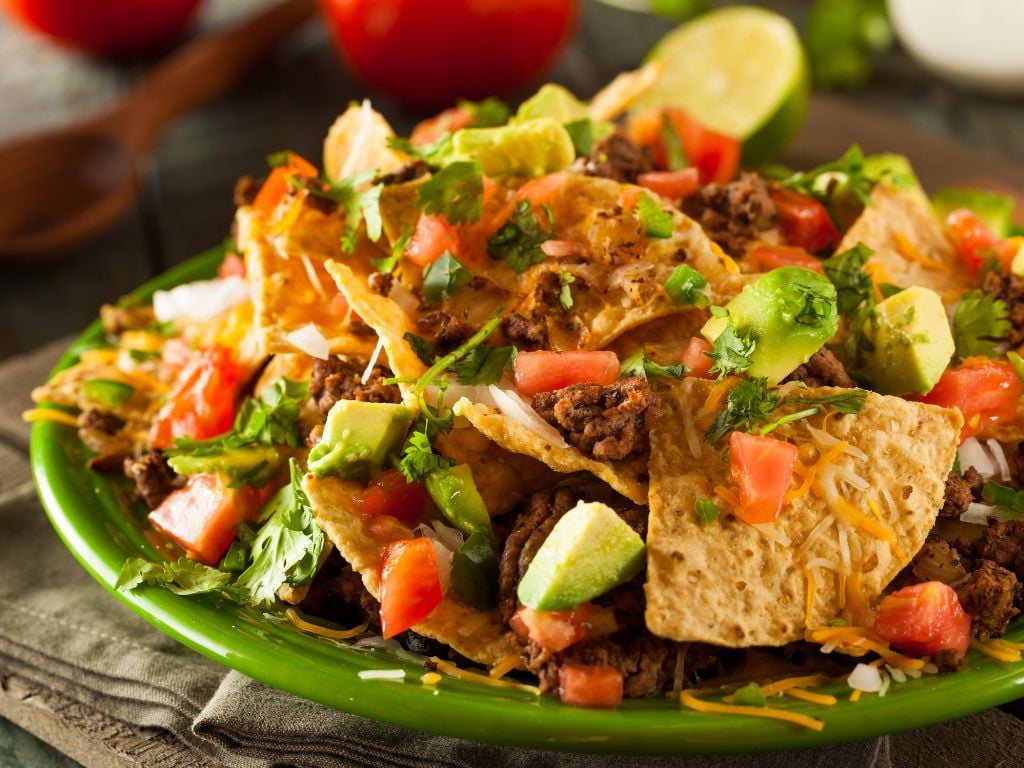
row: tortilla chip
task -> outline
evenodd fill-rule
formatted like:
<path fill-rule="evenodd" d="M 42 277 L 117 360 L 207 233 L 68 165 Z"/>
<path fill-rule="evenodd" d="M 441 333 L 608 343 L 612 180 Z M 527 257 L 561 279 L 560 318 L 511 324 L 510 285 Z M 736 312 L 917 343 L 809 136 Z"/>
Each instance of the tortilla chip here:
<path fill-rule="evenodd" d="M 592 120 L 600 122 L 611 120 L 629 108 L 637 98 L 649 90 L 662 73 L 663 65 L 660 61 L 652 60 L 640 69 L 620 73 L 592 98 L 587 108 L 587 114 Z"/>
<path fill-rule="evenodd" d="M 710 317 L 710 312 L 702 309 L 692 309 L 686 312 L 655 319 L 618 337 L 608 348 L 616 353 L 621 361 L 642 350 L 649 357 L 659 364 L 667 366 L 679 363 L 681 354 L 692 337 L 700 335 L 700 330 Z"/>
<path fill-rule="evenodd" d="M 49 403 L 78 409 L 84 412 L 97 407 L 125 422 L 127 430 L 148 432 L 153 415 L 171 386 L 150 376 L 140 378 L 125 373 L 111 360 L 105 360 L 106 353 L 117 354 L 114 350 L 91 350 L 83 353 L 83 360 L 77 364 L 61 371 L 44 384 L 32 390 L 31 397 L 35 403 Z M 84 383 L 92 380 L 108 380 L 124 382 L 134 387 L 133 395 L 124 403 L 113 404 L 93 402 L 86 397 Z"/>
<path fill-rule="evenodd" d="M 891 185 L 878 185 L 872 193 L 872 205 L 868 206 L 846 234 L 839 247 L 840 253 L 862 242 L 875 251 L 867 265 L 877 265 L 876 281 L 891 283 L 901 287 L 922 286 L 936 291 L 947 305 L 955 303 L 967 287 L 975 282 L 956 253 L 955 247 L 919 191 L 901 189 Z"/>
<path fill-rule="evenodd" d="M 406 163 L 406 157 L 388 147 L 388 140 L 395 135 L 386 118 L 371 108 L 369 100 L 365 100 L 359 105 L 352 105 L 336 119 L 329 130 L 324 142 L 324 169 L 330 179 L 337 179 L 372 170 L 378 171 L 381 175 L 397 171 Z"/>
<path fill-rule="evenodd" d="M 254 325 L 263 354 L 292 353 L 298 351 L 287 339 L 288 334 L 313 323 L 327 340 L 331 353 L 368 357 L 376 347 L 376 338 L 359 324 L 354 324 L 351 317 L 331 312 L 331 303 L 337 291 L 324 265 L 326 260 L 340 255 L 341 217 L 335 214 L 327 214 L 299 202 L 301 209 L 291 224 L 278 234 L 271 234 L 259 216 L 249 207 L 240 208 L 237 215 L 239 248 L 245 255 L 247 275 L 253 289 Z M 369 255 L 358 250 L 350 260 L 368 273 Z"/>
<path fill-rule="evenodd" d="M 379 600 L 380 593 L 379 570 L 383 549 L 387 544 L 414 537 L 414 532 L 390 516 L 367 517 L 360 514 L 353 504 L 353 495 L 363 489 L 359 484 L 332 478 L 319 478 L 307 473 L 303 481 L 304 490 L 308 496 L 318 524 L 342 556 L 361 577 L 368 592 Z M 496 609 L 484 612 L 465 606 L 449 592 L 438 607 L 428 618 L 412 627 L 415 632 L 445 643 L 464 656 L 484 665 L 494 665 L 508 657 L 513 651 L 505 638 L 505 630 Z"/>
<path fill-rule="evenodd" d="M 645 504 L 647 500 L 647 469 L 646 458 L 640 457 L 617 461 L 602 462 L 586 457 L 575 447 L 565 444 L 561 446 L 555 445 L 518 422 L 506 417 L 499 410 L 463 398 L 454 407 L 456 415 L 466 418 L 477 430 L 506 450 L 538 459 L 553 470 L 562 473 L 589 472 L 635 503 Z"/>
<path fill-rule="evenodd" d="M 720 519 L 703 526 L 694 510 L 698 499 L 714 499 L 716 486 L 734 487 L 722 449 L 700 441 L 700 455 L 694 456 L 685 434 L 697 420 L 713 383 L 687 378 L 663 395 L 664 414 L 652 431 L 650 514 L 647 543 L 646 622 L 653 634 L 679 641 L 700 641 L 727 647 L 778 646 L 803 638 L 808 625 L 806 562 L 820 561 L 812 570 L 815 587 L 809 625 L 819 628 L 840 615 L 848 593 L 869 600 L 876 597 L 922 546 L 943 501 L 946 477 L 953 462 L 962 417 L 957 411 L 869 393 L 859 415 L 828 416 L 826 431 L 868 455 L 868 462 L 844 454 L 832 464 L 846 467 L 871 483 L 864 493 L 844 486 L 846 499 L 869 520 L 879 522 L 894 533 L 895 547 L 855 526 L 837 520 L 805 546 L 810 533 L 832 513 L 825 501 L 808 492 L 787 504 L 773 527 L 775 538 L 791 542 L 785 546 L 727 513 L 727 505 L 719 499 Z M 848 539 L 852 565 L 846 592 L 841 596 L 838 573 L 821 566 L 821 558 L 841 566 L 840 526 Z M 801 446 L 801 464 L 811 466 L 817 458 L 817 450 L 809 440 L 805 422 L 797 422 L 789 428 Z M 808 395 L 828 395 L 842 390 L 826 388 L 807 390 Z M 896 509 L 892 510 L 878 488 L 888 488 Z M 822 416 L 811 418 L 820 427 Z"/>

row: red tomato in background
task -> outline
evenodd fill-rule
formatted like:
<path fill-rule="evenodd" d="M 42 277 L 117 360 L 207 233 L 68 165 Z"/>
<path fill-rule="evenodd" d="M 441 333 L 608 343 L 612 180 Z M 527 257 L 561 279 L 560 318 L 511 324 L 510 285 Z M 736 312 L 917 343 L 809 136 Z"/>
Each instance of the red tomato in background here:
<path fill-rule="evenodd" d="M 610 351 L 573 351 L 567 352 L 535 351 L 518 353 L 514 362 L 514 380 L 516 389 L 522 394 L 531 396 L 540 392 L 557 390 L 577 383 L 595 383 L 608 386 L 618 379 L 620 372 L 620 363 L 616 354 Z"/>
<path fill-rule="evenodd" d="M 781 512 L 799 450 L 795 445 L 772 438 L 735 431 L 730 435 L 729 452 L 731 473 L 739 491 L 740 508 L 734 511 L 737 517 L 750 524 L 770 523 L 775 521 Z"/>
<path fill-rule="evenodd" d="M 380 616 L 383 637 L 390 638 L 408 629 L 429 616 L 442 601 L 443 595 L 437 563 L 433 546 L 428 538 L 421 537 L 392 543 L 385 547 L 381 560 L 380 587 Z"/>
<path fill-rule="evenodd" d="M 874 628 L 879 637 L 906 652 L 915 655 L 934 655 L 942 651 L 966 652 L 970 641 L 971 617 L 962 609 L 957 595 L 953 588 L 941 582 L 931 581 L 906 587 L 882 598 L 877 609 Z"/>
<path fill-rule="evenodd" d="M 552 62 L 570 36 L 578 17 L 580 0 L 464 0 L 320 0 L 323 16 L 344 60 L 368 84 L 388 92 L 404 104 L 424 108 L 447 106 L 459 98 L 476 99 L 513 92 L 539 77 Z"/>
<path fill-rule="evenodd" d="M 174 39 L 184 28 L 201 0 L 2 0 L 3 7 L 10 17 L 25 28 L 44 34 L 60 44 L 101 55 L 118 56 L 142 53 L 158 48 Z"/>
<path fill-rule="evenodd" d="M 1024 386 L 1010 363 L 982 357 L 969 357 L 959 367 L 946 370 L 928 394 L 918 399 L 924 402 L 946 407 L 955 407 L 962 411 L 965 422 L 960 435 L 961 442 L 996 424 L 1015 419 Z"/>

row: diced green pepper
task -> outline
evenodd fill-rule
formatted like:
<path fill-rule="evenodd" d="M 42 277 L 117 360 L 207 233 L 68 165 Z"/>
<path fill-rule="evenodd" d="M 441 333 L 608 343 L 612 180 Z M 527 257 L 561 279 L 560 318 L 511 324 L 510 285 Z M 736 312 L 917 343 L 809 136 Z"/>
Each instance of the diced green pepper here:
<path fill-rule="evenodd" d="M 428 493 L 435 504 L 449 522 L 468 536 L 479 531 L 490 539 L 494 539 L 490 518 L 485 504 L 473 480 L 471 468 L 466 464 L 461 464 L 452 467 L 436 470 L 426 477 L 425 483 Z"/>
<path fill-rule="evenodd" d="M 87 399 L 109 407 L 120 407 L 130 401 L 136 389 L 125 382 L 103 379 L 91 379 L 83 382 L 83 394 Z"/>
<path fill-rule="evenodd" d="M 478 530 L 470 535 L 453 557 L 451 573 L 452 586 L 459 598 L 468 605 L 480 610 L 492 609 L 496 603 L 498 585 L 499 563 L 490 538 Z"/>

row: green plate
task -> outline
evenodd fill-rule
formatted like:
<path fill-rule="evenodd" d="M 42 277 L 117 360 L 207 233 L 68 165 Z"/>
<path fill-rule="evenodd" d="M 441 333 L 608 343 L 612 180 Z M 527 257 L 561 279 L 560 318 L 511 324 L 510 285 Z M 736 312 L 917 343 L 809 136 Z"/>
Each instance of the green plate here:
<path fill-rule="evenodd" d="M 272 686 L 340 710 L 417 729 L 475 740 L 527 747 L 610 753 L 704 753 L 757 751 L 807 747 L 859 739 L 924 726 L 991 707 L 1024 695 L 1024 664 L 1004 664 L 972 652 L 964 668 L 956 674 L 926 676 L 895 685 L 884 698 L 869 694 L 856 703 L 847 702 L 849 691 L 843 684 L 831 687 L 841 702 L 828 708 L 783 698 L 771 700 L 774 705 L 822 718 L 825 729 L 819 733 L 786 723 L 747 717 L 696 713 L 665 699 L 631 700 L 615 711 L 578 709 L 560 704 L 554 696 L 537 699 L 529 694 L 446 678 L 434 689 L 419 683 L 423 668 L 378 650 L 360 649 L 297 631 L 279 614 L 241 607 L 215 595 L 180 597 L 159 589 L 143 588 L 129 594 L 113 595 L 159 629 L 206 656 Z M 130 556 L 159 556 L 142 508 L 132 503 L 121 485 L 84 469 L 88 454 L 72 428 L 50 422 L 34 424 L 31 443 L 32 464 L 40 496 L 53 524 L 73 554 L 98 582 L 111 591 L 123 561 Z M 142 286 L 137 294 L 144 297 L 161 288 L 213 275 L 223 252 L 216 248 Z M 58 370 L 73 363 L 75 351 L 102 338 L 102 329 L 94 322 L 58 364 Z M 407 672 L 405 682 L 359 679 L 360 670 L 403 667 Z M 1024 641 L 1024 622 L 1018 622 L 1008 638 Z"/>

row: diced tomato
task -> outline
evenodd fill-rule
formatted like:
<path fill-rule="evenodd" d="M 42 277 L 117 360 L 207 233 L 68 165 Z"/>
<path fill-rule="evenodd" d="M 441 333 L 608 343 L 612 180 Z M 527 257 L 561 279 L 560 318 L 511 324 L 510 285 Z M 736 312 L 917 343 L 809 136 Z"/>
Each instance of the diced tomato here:
<path fill-rule="evenodd" d="M 980 269 L 986 258 L 993 254 L 993 250 L 999 240 L 996 236 L 975 213 L 968 209 L 962 208 L 951 211 L 947 216 L 946 224 L 958 246 L 958 252 L 965 264 L 974 271 Z"/>
<path fill-rule="evenodd" d="M 815 199 L 786 188 L 779 187 L 771 190 L 771 198 L 777 210 L 779 228 L 787 244 L 800 247 L 811 253 L 817 253 L 839 241 L 839 234 L 824 205 Z"/>
<path fill-rule="evenodd" d="M 394 469 L 389 469 L 372 478 L 366 490 L 357 496 L 356 500 L 362 513 L 372 517 L 383 515 L 389 515 L 409 525 L 414 525 L 418 523 L 423 512 L 428 498 L 424 485 L 418 482 L 412 483 L 408 482 L 405 477 Z"/>
<path fill-rule="evenodd" d="M 434 549 L 429 539 L 420 537 L 387 544 L 382 555 L 380 570 L 380 615 L 383 638 L 390 638 L 408 629 L 428 617 L 441 603 L 443 596 Z"/>
<path fill-rule="evenodd" d="M 162 362 L 168 367 L 179 370 L 184 368 L 192 358 L 193 352 L 193 345 L 187 340 L 181 337 L 177 337 L 168 340 L 164 345 L 162 351 Z"/>
<path fill-rule="evenodd" d="M 971 618 L 963 609 L 953 587 L 938 581 L 930 581 L 906 587 L 882 598 L 878 605 L 874 623 L 875 632 L 881 638 L 909 654 L 934 656 L 943 651 L 966 652 L 970 642 Z"/>
<path fill-rule="evenodd" d="M 157 449 L 171 447 L 175 438 L 186 437 L 201 440 L 222 434 L 231 428 L 235 411 L 235 402 L 243 373 L 242 368 L 233 360 L 231 350 L 221 347 L 213 347 L 193 351 L 157 415 L 150 432 L 150 440 Z"/>
<path fill-rule="evenodd" d="M 673 171 L 656 171 L 640 174 L 637 178 L 637 184 L 651 190 L 660 195 L 673 200 L 679 200 L 689 196 L 695 192 L 699 185 L 699 171 L 695 166 Z"/>
<path fill-rule="evenodd" d="M 592 603 L 584 603 L 571 610 L 559 611 L 539 611 L 524 605 L 519 608 L 510 621 L 510 625 L 517 634 L 524 639 L 528 638 L 541 647 L 552 652 L 557 652 L 585 639 L 593 639 L 609 635 L 617 631 L 618 626 L 613 609 L 596 605 Z"/>
<path fill-rule="evenodd" d="M 708 355 L 712 349 L 712 345 L 702 337 L 693 336 L 689 341 L 683 353 L 681 360 L 690 370 L 686 375 L 702 378 L 709 378 L 709 373 L 714 361 Z"/>
<path fill-rule="evenodd" d="M 515 197 L 516 201 L 529 200 L 534 208 L 552 204 L 567 181 L 567 172 L 562 171 L 532 179 L 523 184 L 517 191 Z"/>
<path fill-rule="evenodd" d="M 1024 386 L 1011 364 L 1005 361 L 997 361 L 984 357 L 972 357 L 964 360 L 959 367 L 946 370 L 931 391 L 919 399 L 924 402 L 947 407 L 955 407 L 961 410 L 965 422 L 960 435 L 961 442 L 996 424 L 1015 419 Z"/>
<path fill-rule="evenodd" d="M 473 114 L 470 110 L 463 107 L 453 107 L 422 121 L 415 126 L 409 139 L 412 145 L 419 148 L 438 140 L 448 133 L 453 133 L 462 128 L 470 126 L 473 121 Z"/>
<path fill-rule="evenodd" d="M 731 434 L 729 448 L 731 473 L 739 492 L 740 507 L 734 513 L 748 524 L 773 523 L 780 515 L 798 454 L 797 446 L 777 439 L 735 431 Z"/>
<path fill-rule="evenodd" d="M 208 565 L 215 565 L 222 557 L 235 535 L 235 527 L 241 522 L 256 519 L 269 490 L 263 491 L 248 487 L 237 489 L 229 488 L 225 478 L 217 474 L 199 474 L 190 476 L 186 486 L 171 493 L 149 516 L 150 523 L 188 551 L 194 558 Z"/>
<path fill-rule="evenodd" d="M 218 278 L 222 279 L 233 276 L 245 278 L 246 274 L 246 270 L 244 261 L 237 253 L 229 252 L 225 256 L 218 270 Z"/>
<path fill-rule="evenodd" d="M 620 363 L 616 354 L 610 351 L 573 351 L 567 352 L 535 351 L 518 353 L 514 363 L 514 379 L 516 390 L 525 395 L 533 395 L 539 392 L 557 390 L 573 384 L 583 383 L 612 384 L 619 378 Z"/>
<path fill-rule="evenodd" d="M 418 220 L 412 236 L 405 249 L 404 254 L 412 263 L 420 267 L 424 267 L 438 259 L 447 251 L 456 256 L 460 253 L 460 244 L 458 230 L 447 222 L 444 218 L 423 214 Z"/>
<path fill-rule="evenodd" d="M 738 170 L 741 150 L 741 143 L 736 139 L 717 132 L 703 126 L 692 118 L 683 110 L 676 108 L 667 108 L 664 113 L 680 139 L 689 164 L 699 170 L 701 183 L 720 182 L 727 182 L 735 176 Z M 662 154 L 665 148 L 661 147 Z"/>
<path fill-rule="evenodd" d="M 754 270 L 762 272 L 767 272 L 779 267 L 788 266 L 801 267 L 824 275 L 824 269 L 820 260 L 808 253 L 805 249 L 795 246 L 758 246 L 749 254 L 748 258 Z"/>
<path fill-rule="evenodd" d="M 617 708 L 622 702 L 624 686 L 624 680 L 622 672 L 610 666 L 563 663 L 559 668 L 559 695 L 562 702 L 571 705 L 598 708 Z"/>
<path fill-rule="evenodd" d="M 328 307 L 330 314 L 336 317 L 343 318 L 348 314 L 350 308 L 346 298 L 342 292 L 338 291 L 332 298 Z"/>
<path fill-rule="evenodd" d="M 289 184 L 288 177 L 293 175 L 311 177 L 316 177 L 318 173 L 316 168 L 303 158 L 289 151 L 286 163 L 273 169 L 262 186 L 253 202 L 253 207 L 263 218 L 269 218 L 273 213 L 282 199 L 286 196 L 289 190 Z"/>

